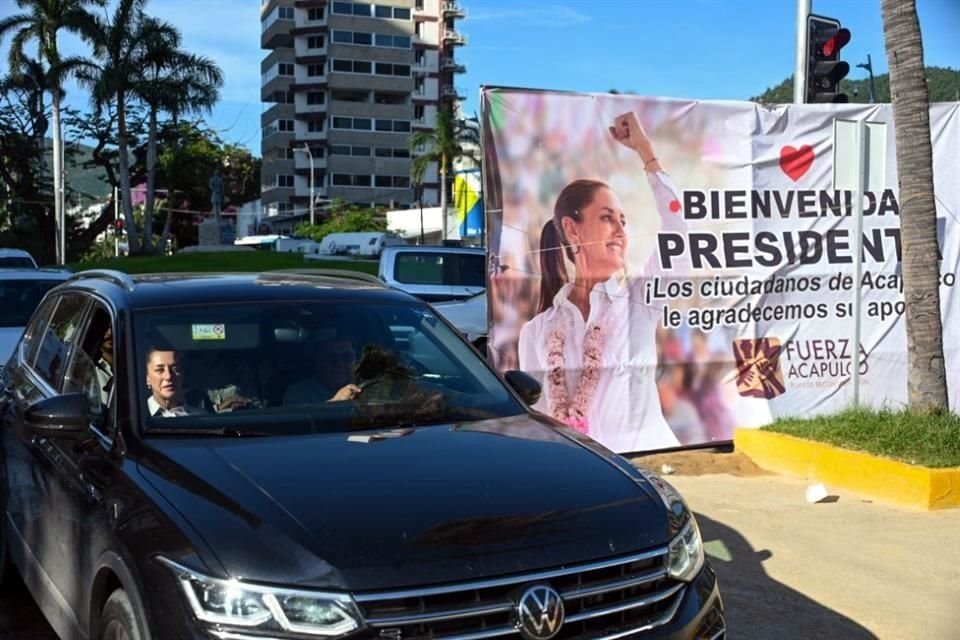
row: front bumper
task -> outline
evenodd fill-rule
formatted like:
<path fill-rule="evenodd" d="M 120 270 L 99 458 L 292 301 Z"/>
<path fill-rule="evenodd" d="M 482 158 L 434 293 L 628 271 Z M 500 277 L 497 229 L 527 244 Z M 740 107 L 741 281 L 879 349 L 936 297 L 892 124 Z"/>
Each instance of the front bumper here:
<path fill-rule="evenodd" d="M 685 592 L 676 614 L 670 622 L 647 632 L 634 635 L 622 634 L 623 640 L 724 640 L 726 636 L 725 616 L 716 574 L 707 561 L 703 569 L 694 581 L 685 588 Z"/>

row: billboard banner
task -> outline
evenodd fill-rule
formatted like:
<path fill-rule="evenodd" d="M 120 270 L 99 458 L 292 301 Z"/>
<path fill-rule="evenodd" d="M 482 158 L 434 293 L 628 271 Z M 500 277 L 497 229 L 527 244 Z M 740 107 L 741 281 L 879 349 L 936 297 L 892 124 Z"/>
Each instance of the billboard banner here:
<path fill-rule="evenodd" d="M 896 408 L 906 402 L 906 347 L 895 140 L 890 105 L 761 105 L 744 102 L 675 100 L 611 94 L 584 94 L 484 87 L 481 94 L 489 273 L 490 355 L 499 370 L 521 369 L 539 379 L 544 390 L 536 407 L 620 453 L 637 452 L 731 440 L 734 427 L 759 427 L 781 417 L 821 414 L 843 409 L 852 402 L 852 367 L 859 367 L 861 404 Z M 960 104 L 936 104 L 930 107 L 941 266 L 941 297 L 949 388 L 960 389 L 960 301 L 956 284 L 960 247 Z M 866 168 L 874 178 L 863 198 L 861 280 L 854 283 L 856 217 L 853 193 L 834 184 L 834 121 L 862 119 L 886 137 L 884 165 Z M 860 344 L 854 345 L 853 299 L 858 286 L 862 296 Z"/>
<path fill-rule="evenodd" d="M 467 169 L 454 172 L 453 192 L 454 196 L 454 206 L 457 212 L 457 221 L 462 238 L 483 236 L 484 220 L 481 175 L 480 169 Z"/>

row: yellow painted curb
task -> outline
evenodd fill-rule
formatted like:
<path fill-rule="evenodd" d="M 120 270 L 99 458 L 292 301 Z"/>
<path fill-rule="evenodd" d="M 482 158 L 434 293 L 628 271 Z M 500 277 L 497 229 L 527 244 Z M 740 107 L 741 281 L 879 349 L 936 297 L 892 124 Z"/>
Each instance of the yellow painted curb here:
<path fill-rule="evenodd" d="M 734 441 L 735 449 L 744 454 L 766 471 L 822 482 L 830 486 L 856 492 L 885 502 L 928 510 L 960 507 L 960 468 L 934 469 L 903 463 L 782 434 L 754 429 L 741 428 L 735 430 Z"/>

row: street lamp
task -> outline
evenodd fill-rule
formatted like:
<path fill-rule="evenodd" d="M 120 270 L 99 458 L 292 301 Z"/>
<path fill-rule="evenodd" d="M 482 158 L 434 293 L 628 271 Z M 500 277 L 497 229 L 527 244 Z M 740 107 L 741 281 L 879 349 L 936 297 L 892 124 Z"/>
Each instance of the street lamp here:
<path fill-rule="evenodd" d="M 870 104 L 875 103 L 876 99 L 876 96 L 871 58 L 870 54 L 868 54 L 866 63 L 860 63 L 855 66 L 865 69 L 869 74 L 869 78 Z"/>
<path fill-rule="evenodd" d="M 309 169 L 310 173 L 309 180 L 309 189 L 310 195 L 309 210 L 310 224 L 311 226 L 315 224 L 315 216 L 314 212 L 315 200 L 314 175 L 314 162 L 311 150 L 310 149 L 308 143 L 305 142 L 302 150 L 307 154 L 309 161 Z M 295 151 L 301 151 L 300 149 L 295 149 Z"/>

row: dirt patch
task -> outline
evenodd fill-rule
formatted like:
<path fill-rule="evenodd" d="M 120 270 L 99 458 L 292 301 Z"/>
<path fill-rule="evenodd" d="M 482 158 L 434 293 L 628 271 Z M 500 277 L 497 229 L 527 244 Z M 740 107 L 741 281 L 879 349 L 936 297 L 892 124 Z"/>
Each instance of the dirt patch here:
<path fill-rule="evenodd" d="M 701 450 L 634 456 L 629 458 L 632 463 L 659 474 L 664 474 L 663 465 L 669 465 L 673 470 L 673 474 L 695 476 L 713 474 L 726 474 L 736 476 L 754 476 L 773 475 L 759 467 L 751 460 L 742 453 L 709 449 Z"/>

